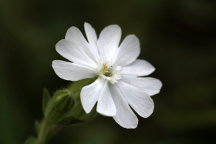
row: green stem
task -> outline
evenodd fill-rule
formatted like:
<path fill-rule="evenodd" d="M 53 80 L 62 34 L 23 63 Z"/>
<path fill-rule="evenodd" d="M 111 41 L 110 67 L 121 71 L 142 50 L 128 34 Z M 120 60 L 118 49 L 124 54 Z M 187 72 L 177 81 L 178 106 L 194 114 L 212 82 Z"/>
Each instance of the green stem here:
<path fill-rule="evenodd" d="M 51 124 L 49 123 L 48 122 L 45 118 L 41 123 L 41 127 L 39 131 L 37 140 L 38 144 L 45 144 L 47 140 L 47 138 L 51 128 Z"/>

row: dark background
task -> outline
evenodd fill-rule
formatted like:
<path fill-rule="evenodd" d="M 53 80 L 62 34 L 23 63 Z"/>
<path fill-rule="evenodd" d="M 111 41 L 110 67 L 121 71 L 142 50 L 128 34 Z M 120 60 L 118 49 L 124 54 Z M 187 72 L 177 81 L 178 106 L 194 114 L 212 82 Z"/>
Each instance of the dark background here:
<path fill-rule="evenodd" d="M 216 59 L 216 1 L 212 0 L 128 0 L 121 1 L 113 0 L 106 1 L 100 0 L 67 0 L 0 0 L 0 144 L 22 144 L 27 137 L 34 134 L 34 121 L 42 118 L 41 102 L 42 98 L 42 91 L 45 86 L 53 92 L 57 89 L 67 86 L 69 82 L 62 80 L 55 75 L 51 66 L 52 59 L 64 59 L 55 52 L 55 45 L 60 39 L 64 38 L 66 30 L 73 25 L 79 27 L 83 32 L 83 25 L 85 21 L 91 23 L 98 33 L 106 26 L 110 24 L 119 24 L 123 32 L 123 37 L 132 33 L 138 36 L 140 40 L 142 49 L 142 53 L 139 57 L 149 61 L 156 67 L 156 71 L 151 76 L 158 78 L 163 82 L 163 87 L 161 93 L 153 97 L 155 104 L 155 110 L 152 116 L 147 119 L 139 118 L 139 125 L 137 129 L 133 130 L 127 130 L 120 127 L 110 118 L 101 116 L 85 125 L 65 128 L 49 143 L 56 144 L 144 144 L 211 144 L 216 142 Z"/>

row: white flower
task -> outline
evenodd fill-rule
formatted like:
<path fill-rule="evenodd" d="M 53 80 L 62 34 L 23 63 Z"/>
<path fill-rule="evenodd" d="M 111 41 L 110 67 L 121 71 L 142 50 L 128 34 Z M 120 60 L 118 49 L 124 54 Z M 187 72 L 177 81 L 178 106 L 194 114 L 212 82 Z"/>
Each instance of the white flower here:
<path fill-rule="evenodd" d="M 83 24 L 88 42 L 77 27 L 68 28 L 65 39 L 59 41 L 56 45 L 56 51 L 71 62 L 67 62 L 58 60 L 54 60 L 52 64 L 54 70 L 57 75 L 64 80 L 75 81 L 83 79 L 97 77 L 97 79 L 93 83 L 82 88 L 80 96 L 82 105 L 86 113 L 89 113 L 97 102 L 97 112 L 105 116 L 113 117 L 116 122 L 121 126 L 125 128 L 136 128 L 138 124 L 138 120 L 132 109 L 138 113 L 142 117 L 147 118 L 152 114 L 154 107 L 154 103 L 150 96 L 157 94 L 161 90 L 162 83 L 157 79 L 149 77 L 141 77 L 151 74 L 155 69 L 151 64 L 144 60 L 137 59 L 140 53 L 140 44 L 138 38 L 134 35 L 128 35 L 120 45 L 121 33 L 121 28 L 117 25 L 111 25 L 104 28 L 98 38 L 94 29 L 90 24 L 87 23 Z"/>

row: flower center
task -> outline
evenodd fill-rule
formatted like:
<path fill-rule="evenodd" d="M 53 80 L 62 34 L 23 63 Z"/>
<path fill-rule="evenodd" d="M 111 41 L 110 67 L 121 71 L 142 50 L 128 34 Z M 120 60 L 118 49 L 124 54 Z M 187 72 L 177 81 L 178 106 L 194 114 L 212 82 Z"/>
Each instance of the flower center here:
<path fill-rule="evenodd" d="M 105 79 L 111 82 L 112 83 L 116 83 L 120 78 L 121 80 L 121 72 L 122 68 L 119 66 L 113 66 L 108 63 L 103 63 L 100 65 L 99 74 L 98 72 L 99 76 L 100 76 Z"/>
<path fill-rule="evenodd" d="M 102 66 L 101 70 L 102 74 L 108 77 L 111 77 L 113 75 L 112 70 L 112 66 L 108 67 L 110 66 L 107 66 L 107 64 L 102 64 Z"/>

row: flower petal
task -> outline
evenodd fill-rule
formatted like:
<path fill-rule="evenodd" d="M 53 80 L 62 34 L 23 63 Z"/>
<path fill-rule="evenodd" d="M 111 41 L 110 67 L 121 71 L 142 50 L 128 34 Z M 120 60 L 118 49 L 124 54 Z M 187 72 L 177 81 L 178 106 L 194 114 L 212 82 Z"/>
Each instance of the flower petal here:
<path fill-rule="evenodd" d="M 113 99 L 115 103 L 117 111 L 116 115 L 113 117 L 116 122 L 121 126 L 128 129 L 136 128 L 138 124 L 138 120 L 136 116 L 129 106 L 127 102 L 119 88 L 117 88 L 115 84 L 113 85 L 111 85 L 110 90 L 111 90 L 111 94 L 113 97 Z"/>
<path fill-rule="evenodd" d="M 80 95 L 82 105 L 86 113 L 89 113 L 92 109 L 100 97 L 101 90 L 104 86 L 105 85 L 105 81 L 102 79 L 98 78 L 96 81 L 91 84 L 86 86 L 82 88 Z"/>
<path fill-rule="evenodd" d="M 97 43 L 100 56 L 104 59 L 107 60 L 113 61 L 116 55 L 121 37 L 121 28 L 117 25 L 112 25 L 105 27 L 102 31 L 99 36 L 98 43 Z"/>
<path fill-rule="evenodd" d="M 162 82 L 159 80 L 155 78 L 149 77 L 143 77 L 145 78 L 139 77 L 124 77 L 122 80 L 127 83 L 136 87 L 147 94 L 151 96 L 159 93 L 162 86 Z"/>
<path fill-rule="evenodd" d="M 52 66 L 56 74 L 61 78 L 65 80 L 74 81 L 80 80 L 82 79 L 95 77 L 95 72 L 93 70 L 83 66 L 69 62 L 67 62 L 59 60 L 55 60 L 52 62 Z"/>
<path fill-rule="evenodd" d="M 94 55 L 97 60 L 99 60 L 99 57 L 97 45 L 97 37 L 96 33 L 94 29 L 89 23 L 85 22 L 84 25 L 85 32 L 89 43 L 89 47 L 93 52 Z"/>
<path fill-rule="evenodd" d="M 108 116 L 112 116 L 116 115 L 116 108 L 114 102 L 110 93 L 109 84 L 108 86 L 108 82 L 107 80 L 106 84 L 105 84 L 103 89 L 101 89 L 101 95 L 98 101 L 97 106 L 97 112 L 103 115 Z"/>
<path fill-rule="evenodd" d="M 151 74 L 155 69 L 150 63 L 144 60 L 137 60 L 135 61 L 131 64 L 124 67 L 123 68 L 122 73 L 128 75 L 141 76 L 145 76 Z"/>
<path fill-rule="evenodd" d="M 97 40 L 97 36 L 95 30 L 94 29 L 89 23 L 85 22 L 84 25 L 85 32 L 89 43 L 91 43 L 95 45 L 96 45 Z"/>
<path fill-rule="evenodd" d="M 129 64 L 136 60 L 140 53 L 140 44 L 138 38 L 134 35 L 128 35 L 123 41 L 121 44 L 119 48 L 118 55 L 116 59 L 116 65 L 124 66 Z"/>
<path fill-rule="evenodd" d="M 141 91 L 137 88 L 132 85 L 123 82 L 119 82 L 118 85 L 129 104 L 139 115 L 145 118 L 149 117 L 152 113 L 154 108 L 154 104 L 153 101 L 150 96 L 149 96 L 145 93 Z"/>
<path fill-rule="evenodd" d="M 81 32 L 77 27 L 73 26 L 69 28 L 66 33 L 65 39 L 72 41 L 75 41 L 83 45 L 84 48 L 87 44 L 87 42 L 85 38 Z"/>
<path fill-rule="evenodd" d="M 86 53 L 85 53 L 80 49 L 82 49 L 79 44 L 75 43 L 75 42 L 63 39 L 64 40 L 60 40 L 56 45 L 56 51 L 61 55 L 67 59 L 75 63 L 82 65 L 88 66 L 93 68 L 97 67 L 96 66 L 95 62 L 91 61 L 93 60 L 87 56 Z"/>
<path fill-rule="evenodd" d="M 65 39 L 69 41 L 71 41 L 77 45 L 79 50 L 83 55 L 85 59 L 87 59 L 91 60 L 96 61 L 95 57 L 94 56 L 94 51 L 90 48 L 88 43 L 83 35 L 79 29 L 73 26 L 69 28 L 66 33 Z"/>

